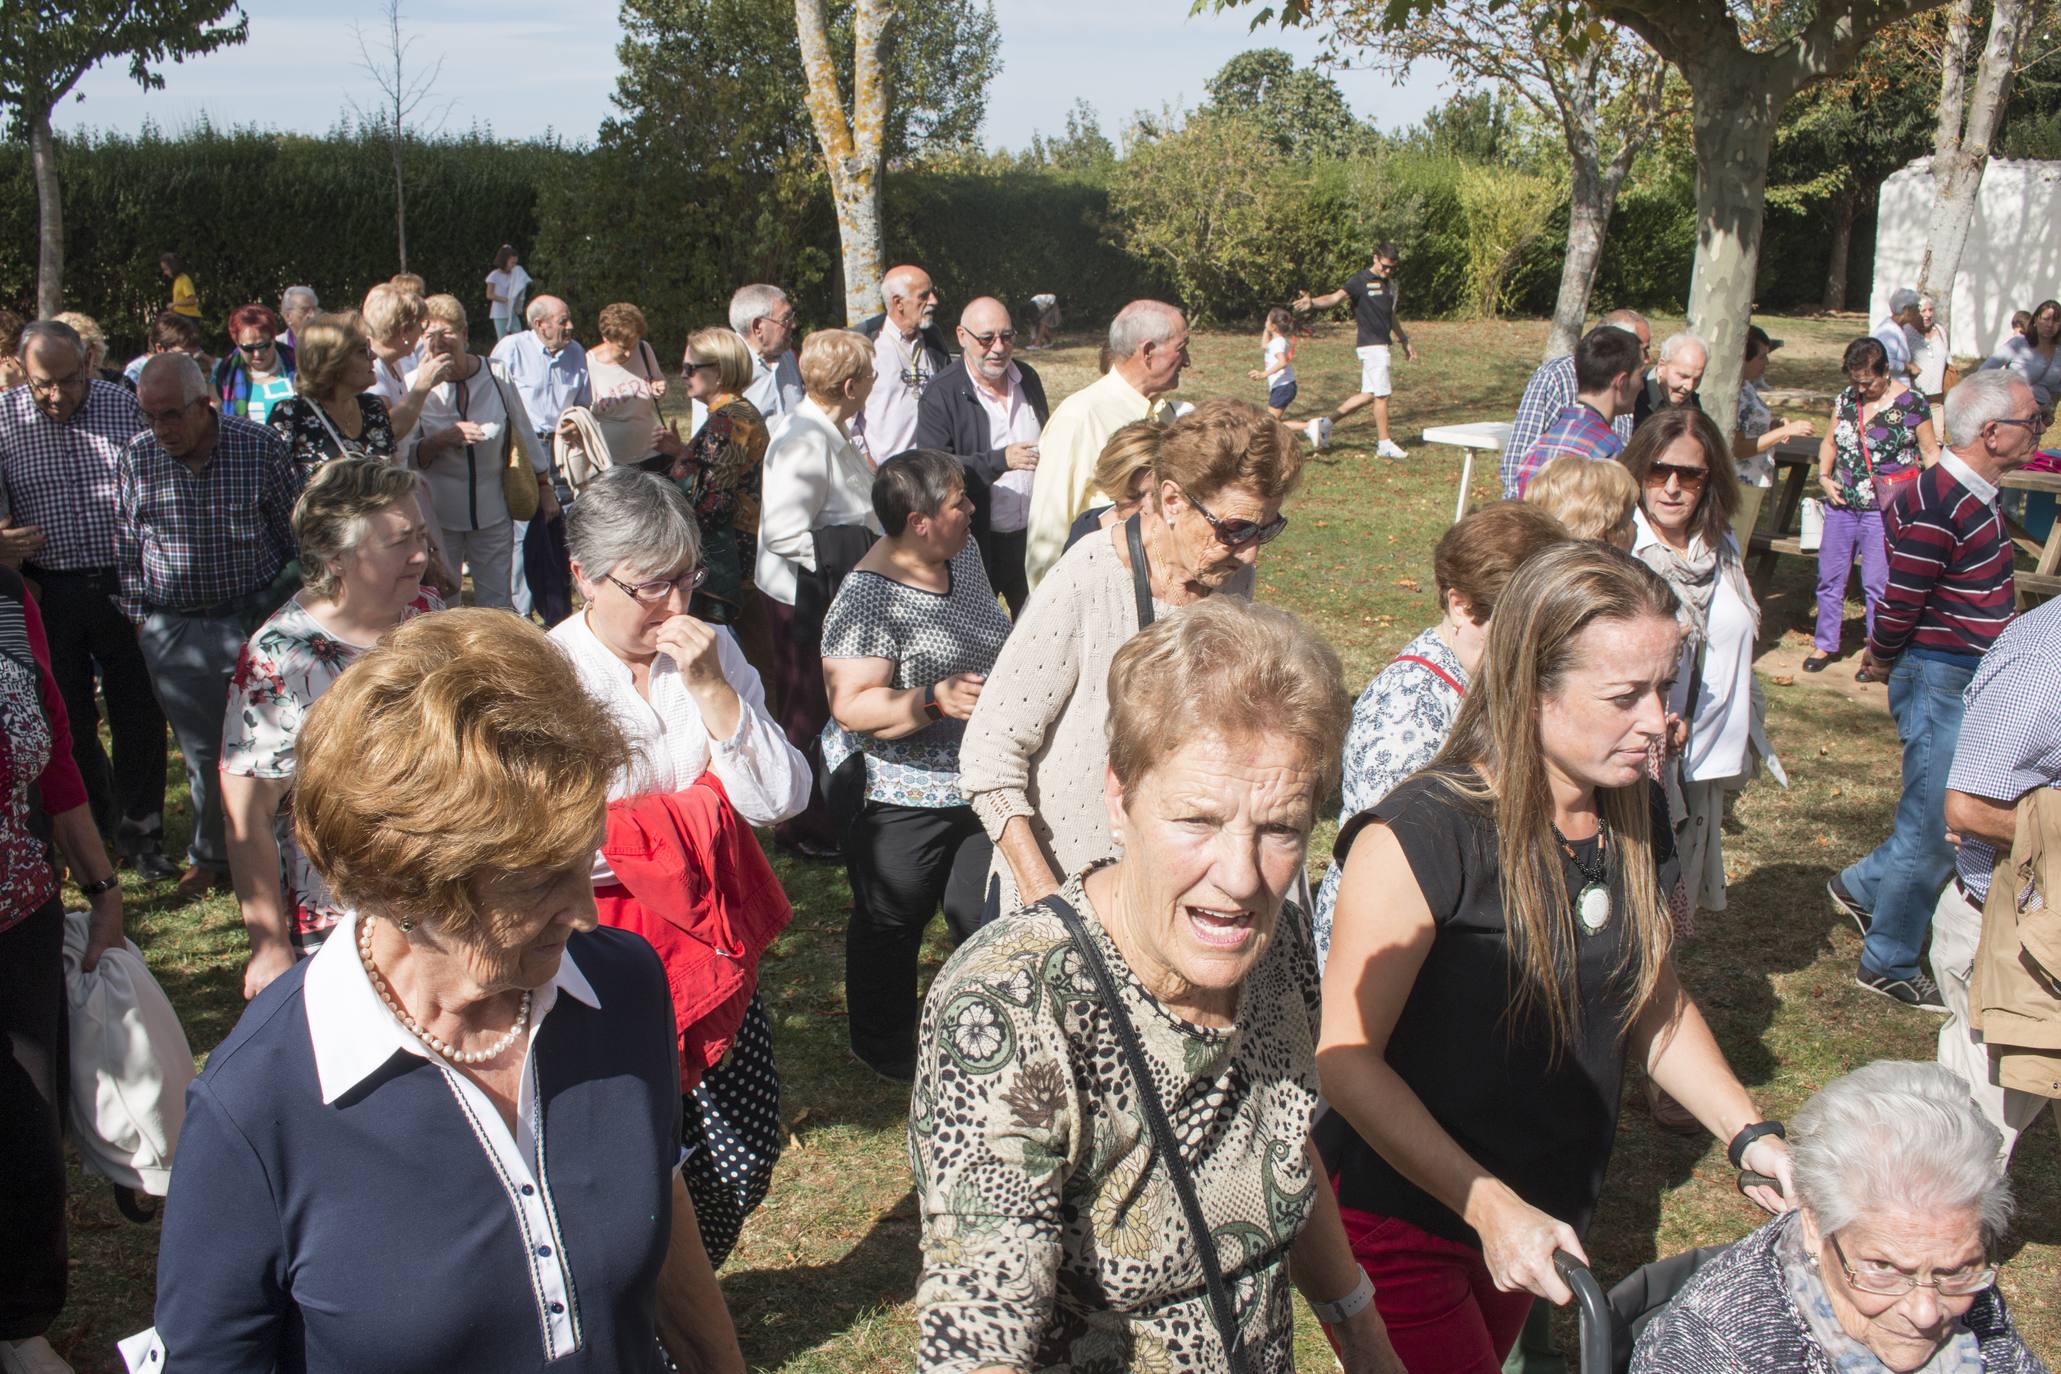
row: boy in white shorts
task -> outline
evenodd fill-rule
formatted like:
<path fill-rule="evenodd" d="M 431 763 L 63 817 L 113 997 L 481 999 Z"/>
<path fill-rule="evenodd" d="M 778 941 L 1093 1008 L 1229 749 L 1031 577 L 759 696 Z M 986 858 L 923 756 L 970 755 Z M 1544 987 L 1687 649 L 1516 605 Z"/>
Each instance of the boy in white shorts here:
<path fill-rule="evenodd" d="M 1356 353 L 1363 365 L 1359 391 L 1339 405 L 1331 416 L 1310 422 L 1327 438 L 1333 426 L 1372 402 L 1377 429 L 1377 455 L 1392 459 L 1406 458 L 1406 452 L 1391 439 L 1388 398 L 1392 394 L 1391 353 L 1393 342 L 1402 344 L 1407 361 L 1416 362 L 1418 356 L 1398 318 L 1396 274 L 1400 263 L 1394 243 L 1384 242 L 1374 248 L 1371 267 L 1353 275 L 1339 290 L 1315 298 L 1306 291 L 1292 304 L 1297 312 L 1329 308 L 1350 300 L 1354 310 L 1357 332 Z"/>

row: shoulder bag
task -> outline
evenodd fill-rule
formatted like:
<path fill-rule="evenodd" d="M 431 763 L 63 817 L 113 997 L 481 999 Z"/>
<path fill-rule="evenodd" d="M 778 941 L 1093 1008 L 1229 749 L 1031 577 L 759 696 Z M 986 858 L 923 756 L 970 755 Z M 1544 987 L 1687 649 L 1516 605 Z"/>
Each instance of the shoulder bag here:
<path fill-rule="evenodd" d="M 1250 1374 L 1253 1368 L 1245 1349 L 1236 1308 L 1188 1169 L 1152 1079 L 1141 1042 L 1120 998 L 1112 975 L 1076 909 L 1056 893 L 1038 903 L 1058 916 L 1096 985 L 1136 1088 L 1140 1107 L 1152 1135 L 1155 1154 L 1179 1200 L 1202 1270 L 1210 1307 L 1231 1374 Z M 1130 522 L 1132 541 L 1138 539 L 1136 516 Z"/>
<path fill-rule="evenodd" d="M 534 519 L 539 509 L 538 474 L 528 454 L 529 444 L 517 432 L 519 426 L 527 427 L 527 412 L 495 364 L 486 363 L 490 379 L 496 389 L 504 411 L 503 441 L 499 467 L 503 494 L 511 519 L 522 522 Z"/>
<path fill-rule="evenodd" d="M 1139 632 L 1153 625 L 1155 618 L 1149 580 L 1149 568 L 1142 542 L 1141 514 L 1134 514 L 1125 521 Z"/>
<path fill-rule="evenodd" d="M 1910 483 L 1915 481 L 1922 469 L 1920 463 L 1914 462 L 1898 470 L 1886 473 L 1877 469 L 1868 450 L 1863 409 L 1857 403 L 1855 426 L 1856 440 L 1864 466 L 1869 475 L 1873 495 L 1878 511 L 1886 513 L 1898 497 Z"/>

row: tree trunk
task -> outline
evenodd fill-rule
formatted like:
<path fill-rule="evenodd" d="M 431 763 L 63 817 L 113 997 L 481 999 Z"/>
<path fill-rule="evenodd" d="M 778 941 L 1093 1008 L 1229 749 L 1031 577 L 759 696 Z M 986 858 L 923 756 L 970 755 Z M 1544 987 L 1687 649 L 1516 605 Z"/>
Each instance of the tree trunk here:
<path fill-rule="evenodd" d="M 392 152 L 396 198 L 398 271 L 405 273 L 408 269 L 405 205 L 405 193 L 402 163 L 402 145 L 397 131 L 392 146 Z"/>
<path fill-rule="evenodd" d="M 1828 312 L 1844 310 L 1848 283 L 1850 250 L 1858 199 L 1858 189 L 1849 183 L 1836 197 L 1833 204 L 1832 238 L 1822 308 Z"/>
<path fill-rule="evenodd" d="M 1572 352 L 1582 333 L 1615 198 L 1607 192 L 1596 162 L 1592 156 L 1573 160 L 1570 195 L 1570 218 L 1561 278 L 1544 357 L 1549 360 Z"/>
<path fill-rule="evenodd" d="M 1698 240 L 1687 311 L 1690 325 L 1708 342 L 1711 352 L 1700 390 L 1703 408 L 1729 440 L 1735 429 L 1746 332 L 1752 310 L 1763 225 L 1766 180 L 1773 135 L 1782 102 L 1750 68 L 1732 70 L 1711 67 L 1692 74 L 1692 129 L 1697 158 Z"/>
<path fill-rule="evenodd" d="M 1937 321 L 1953 347 L 1952 296 L 1978 207 L 1981 183 L 2022 36 L 2028 24 L 2032 7 L 2027 0 L 1994 0 L 1989 30 L 1973 87 L 1962 116 L 1964 83 L 1961 68 L 1967 45 L 1965 8 L 1971 0 L 1961 0 L 1954 12 L 1943 68 L 1941 105 L 1932 166 L 1935 190 L 1926 251 L 1919 271 L 1918 292 L 1934 297 Z M 1967 341 L 1983 322 L 1969 322 L 1962 339 Z M 1979 340 L 1969 352 L 1985 347 Z"/>
<path fill-rule="evenodd" d="M 64 254 L 61 194 L 55 163 L 54 139 L 47 110 L 33 112 L 29 120 L 29 137 L 34 178 L 39 202 L 39 261 L 37 311 L 40 318 L 47 319 L 62 311 Z"/>
<path fill-rule="evenodd" d="M 831 183 L 841 242 L 847 323 L 854 325 L 876 311 L 880 280 L 885 270 L 880 241 L 880 195 L 887 107 L 886 44 L 895 0 L 858 0 L 854 14 L 854 53 L 851 110 L 848 118 L 829 46 L 823 0 L 795 0 L 797 32 L 806 78 L 806 102 Z"/>

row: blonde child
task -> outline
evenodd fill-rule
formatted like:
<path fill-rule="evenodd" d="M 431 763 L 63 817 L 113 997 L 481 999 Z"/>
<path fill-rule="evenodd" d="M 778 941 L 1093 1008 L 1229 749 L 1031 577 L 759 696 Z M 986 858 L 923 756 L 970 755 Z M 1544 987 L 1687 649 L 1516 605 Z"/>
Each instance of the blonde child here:
<path fill-rule="evenodd" d="M 1628 469 L 1615 460 L 1600 461 L 1566 454 L 1550 461 L 1533 476 L 1523 498 L 1558 519 L 1574 539 L 1602 541 L 1629 552 L 1635 539 L 1633 515 L 1638 503 L 1638 488 Z"/>
<path fill-rule="evenodd" d="M 1284 308 L 1276 307 L 1269 310 L 1264 323 L 1262 336 L 1263 366 L 1248 372 L 1251 380 L 1266 380 L 1269 384 L 1268 411 L 1280 420 L 1299 392 L 1293 367 L 1294 347 L 1294 324 L 1292 314 Z M 1311 429 L 1305 421 L 1288 421 L 1287 428 L 1306 431 L 1314 443 L 1321 447 L 1321 429 Z"/>

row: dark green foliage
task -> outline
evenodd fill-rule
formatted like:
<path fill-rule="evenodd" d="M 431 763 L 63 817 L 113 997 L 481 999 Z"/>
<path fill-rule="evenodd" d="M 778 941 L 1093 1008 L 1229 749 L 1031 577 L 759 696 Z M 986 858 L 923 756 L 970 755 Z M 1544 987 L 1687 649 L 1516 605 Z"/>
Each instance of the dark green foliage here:
<path fill-rule="evenodd" d="M 1250 50 L 1231 59 L 1206 83 L 1210 110 L 1251 119 L 1281 154 L 1299 158 L 1342 157 L 1364 149 L 1376 138 L 1355 118 L 1335 81 L 1312 68 L 1297 68 L 1289 54 L 1278 48 Z"/>

